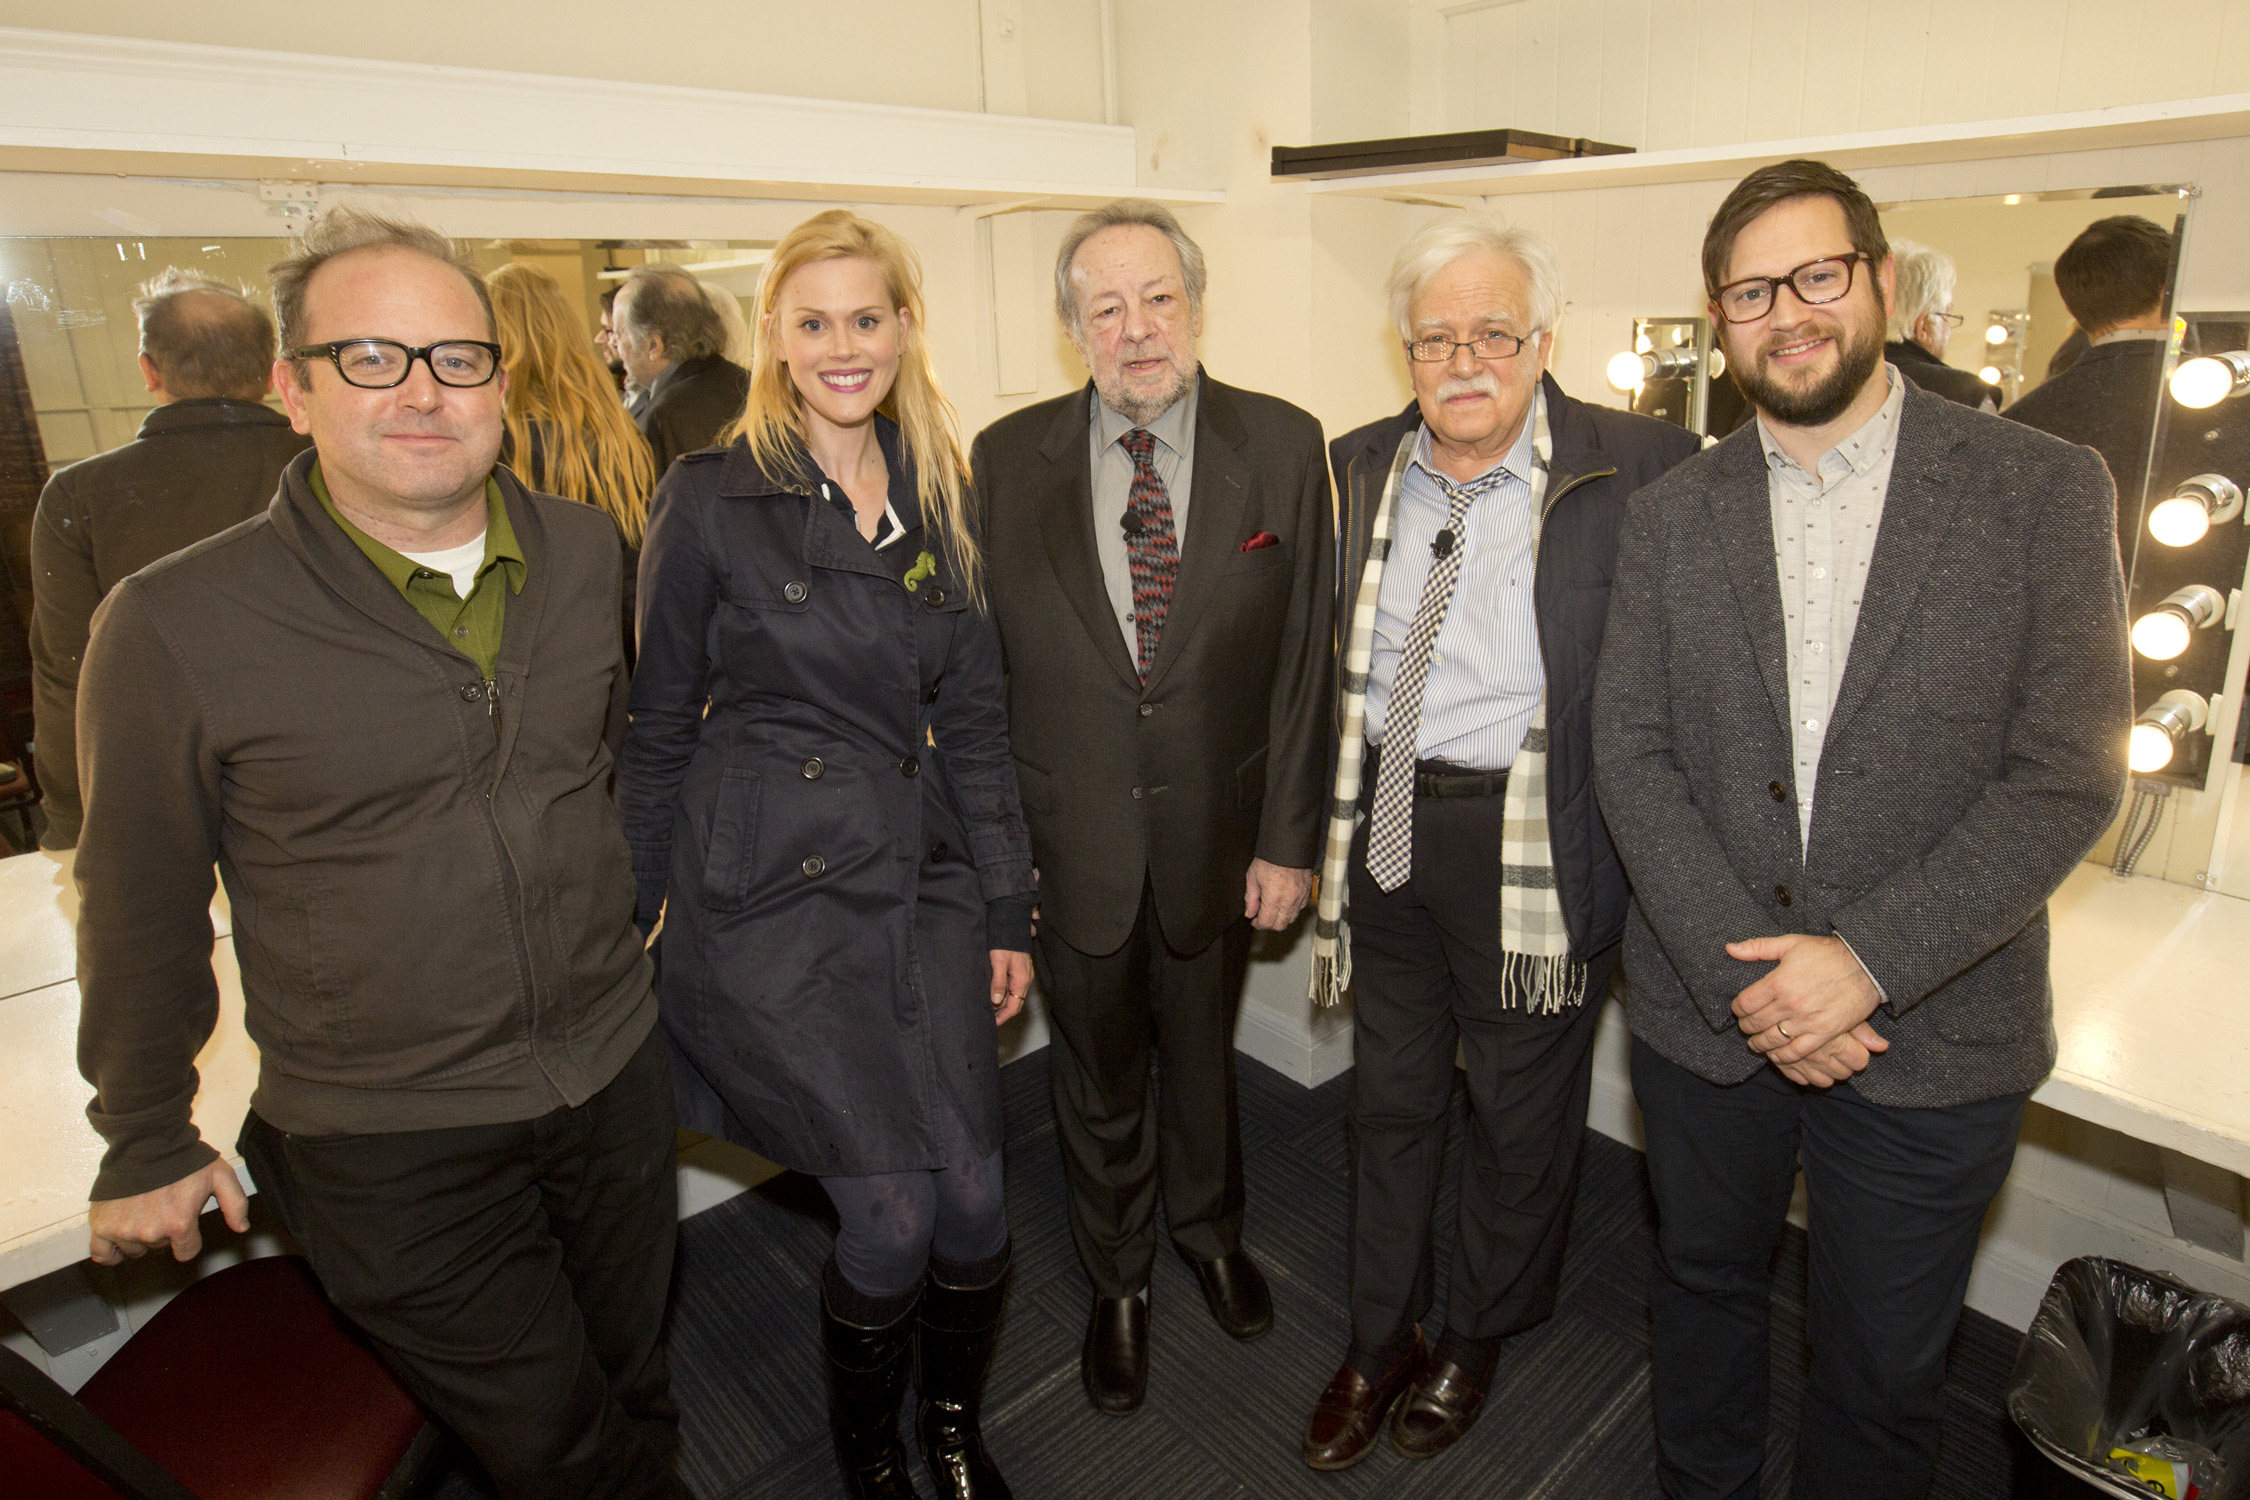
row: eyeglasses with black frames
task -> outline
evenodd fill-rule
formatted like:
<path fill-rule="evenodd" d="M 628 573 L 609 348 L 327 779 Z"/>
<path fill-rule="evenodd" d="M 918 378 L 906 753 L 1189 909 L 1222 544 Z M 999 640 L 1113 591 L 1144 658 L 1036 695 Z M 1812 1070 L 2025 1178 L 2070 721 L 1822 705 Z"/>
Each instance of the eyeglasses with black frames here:
<path fill-rule="evenodd" d="M 1514 357 L 1528 341 L 1527 337 L 1501 333 L 1483 335 L 1471 341 L 1457 341 L 1441 338 L 1425 338 L 1406 342 L 1406 352 L 1412 361 L 1426 363 L 1443 363 L 1452 360 L 1455 350 L 1468 347 L 1476 358 L 1500 360 Z"/>
<path fill-rule="evenodd" d="M 1852 288 L 1856 263 L 1871 261 L 1865 253 L 1854 253 L 1846 256 L 1822 258 L 1800 265 L 1781 277 L 1750 277 L 1720 288 L 1714 299 L 1727 323 L 1755 322 L 1771 314 L 1781 286 L 1788 285 L 1803 305 L 1824 305 L 1845 298 Z"/>
<path fill-rule="evenodd" d="M 325 358 L 333 364 L 347 383 L 362 389 L 389 389 L 405 382 L 416 359 L 424 362 L 437 382 L 452 388 L 475 388 L 487 384 L 499 373 L 501 348 L 496 342 L 453 340 L 415 347 L 384 339 L 354 339 L 289 349 L 283 357 L 293 360 Z"/>

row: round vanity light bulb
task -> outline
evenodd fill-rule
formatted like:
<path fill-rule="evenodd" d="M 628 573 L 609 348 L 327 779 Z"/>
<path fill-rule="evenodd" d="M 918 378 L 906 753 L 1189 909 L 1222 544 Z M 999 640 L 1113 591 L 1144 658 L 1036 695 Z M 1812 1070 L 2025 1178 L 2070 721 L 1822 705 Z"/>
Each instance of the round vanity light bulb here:
<path fill-rule="evenodd" d="M 2183 361 L 2172 374 L 2169 388 L 2173 399 L 2181 405 L 2196 409 L 2213 407 L 2250 382 L 2250 353 L 2231 352 L 2226 354 L 2202 356 Z"/>
<path fill-rule="evenodd" d="M 2141 617 L 2132 627 L 2131 638 L 2133 646 L 2144 656 L 2153 660 L 2164 661 L 2175 659 L 2185 651 L 2192 639 L 2193 627 L 2185 614 L 2168 605 Z"/>
<path fill-rule="evenodd" d="M 2147 774 L 2163 770 L 2174 758 L 2175 744 L 2172 735 L 2159 725 L 2148 723 L 2136 723 L 2131 730 L 2128 752 L 2129 768 L 2134 773 Z"/>
<path fill-rule="evenodd" d="M 1985 335 L 1986 342 L 1990 345 L 1996 346 L 2006 343 L 2010 336 L 2010 331 L 2005 325 L 1996 322 L 1988 325 Z"/>
<path fill-rule="evenodd" d="M 1995 365 L 1986 365 L 1979 370 L 1978 377 L 1986 384 L 1996 386 L 2000 384 L 2003 378 L 2003 371 Z"/>
<path fill-rule="evenodd" d="M 2149 530 L 2156 540 L 2169 546 L 2184 547 L 2201 540 L 2210 530 L 2210 510 L 2200 496 L 2176 495 L 2160 502 L 2150 513 Z"/>
<path fill-rule="evenodd" d="M 1613 356 L 1606 365 L 1606 378 L 1612 387 L 1620 392 L 1636 390 L 1643 384 L 1647 376 L 1647 360 L 1641 352 L 1625 351 Z"/>

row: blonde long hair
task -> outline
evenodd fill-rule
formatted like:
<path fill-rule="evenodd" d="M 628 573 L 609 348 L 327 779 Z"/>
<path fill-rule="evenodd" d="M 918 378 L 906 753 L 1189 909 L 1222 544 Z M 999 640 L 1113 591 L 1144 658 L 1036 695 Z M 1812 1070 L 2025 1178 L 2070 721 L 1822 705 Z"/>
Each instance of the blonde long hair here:
<path fill-rule="evenodd" d="M 614 518 L 629 543 L 638 547 L 645 533 L 649 500 L 656 478 L 652 453 L 618 400 L 616 392 L 561 284 L 543 268 L 516 262 L 497 268 L 487 278 L 508 387 L 504 425 L 514 455 L 533 487 L 598 506 Z M 536 454 L 541 472 L 527 471 Z"/>
<path fill-rule="evenodd" d="M 983 601 L 981 556 L 969 521 L 969 468 L 959 434 L 958 415 L 940 388 L 924 335 L 925 321 L 919 262 L 910 246 L 892 231 L 842 208 L 821 213 L 797 225 L 776 245 L 760 289 L 752 380 L 744 412 L 722 437 L 743 436 L 765 474 L 811 482 L 803 458 L 804 402 L 779 355 L 776 320 L 779 292 L 796 271 L 808 265 L 838 258 L 861 258 L 872 264 L 884 280 L 890 306 L 906 310 L 898 378 L 878 410 L 898 424 L 905 455 L 914 468 L 923 520 L 972 601 Z"/>

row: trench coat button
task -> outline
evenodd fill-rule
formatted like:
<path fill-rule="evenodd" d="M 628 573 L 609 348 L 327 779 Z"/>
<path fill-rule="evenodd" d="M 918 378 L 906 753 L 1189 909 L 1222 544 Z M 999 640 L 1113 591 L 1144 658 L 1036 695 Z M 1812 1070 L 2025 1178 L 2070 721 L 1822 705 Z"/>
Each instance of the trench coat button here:
<path fill-rule="evenodd" d="M 1143 702 L 1138 707 L 1139 716 L 1146 717 L 1151 716 L 1154 711 L 1154 705 L 1149 703 Z"/>
<path fill-rule="evenodd" d="M 1778 802 L 1783 802 L 1787 800 L 1787 792 L 1783 784 L 1776 780 L 1769 783 L 1767 790 L 1774 800 Z"/>
<path fill-rule="evenodd" d="M 817 757 L 808 757 L 802 762 L 801 771 L 804 778 L 808 780 L 818 780 L 824 775 L 825 769 L 823 761 Z"/>
<path fill-rule="evenodd" d="M 926 596 L 929 607 L 934 609 L 942 607 L 946 603 L 947 595 L 943 587 L 931 587 Z"/>
<path fill-rule="evenodd" d="M 824 858 L 816 854 L 805 859 L 801 865 L 802 872 L 806 878 L 816 878 L 822 875 L 827 867 Z"/>
<path fill-rule="evenodd" d="M 459 691 L 461 697 L 464 701 L 471 702 L 479 701 L 483 695 L 483 690 L 481 684 L 471 683 L 462 685 Z"/>
<path fill-rule="evenodd" d="M 1131 789 L 1131 797 L 1136 800 L 1141 800 L 1144 795 L 1144 789 L 1137 786 Z"/>
<path fill-rule="evenodd" d="M 1788 887 L 1777 884 L 1774 888 L 1774 897 L 1777 903 L 1784 907 L 1791 905 L 1793 899 Z"/>
<path fill-rule="evenodd" d="M 949 852 L 948 845 L 942 841 L 935 844 L 930 851 L 929 857 L 932 863 L 942 863 L 947 857 Z"/>
<path fill-rule="evenodd" d="M 899 764 L 899 769 L 902 775 L 910 778 L 918 775 L 920 767 L 917 756 L 908 755 Z"/>
<path fill-rule="evenodd" d="M 792 580 L 785 585 L 782 592 L 785 600 L 790 603 L 802 603 L 807 596 L 807 590 L 804 582 Z"/>

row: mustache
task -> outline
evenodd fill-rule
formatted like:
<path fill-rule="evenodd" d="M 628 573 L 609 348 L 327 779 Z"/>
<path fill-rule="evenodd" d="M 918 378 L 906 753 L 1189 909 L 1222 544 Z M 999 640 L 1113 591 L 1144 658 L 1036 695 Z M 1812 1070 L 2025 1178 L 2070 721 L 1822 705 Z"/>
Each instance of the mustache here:
<path fill-rule="evenodd" d="M 1481 370 L 1472 376 L 1448 379 L 1434 394 L 1433 399 L 1441 402 L 1473 394 L 1481 394 L 1497 400 L 1501 394 L 1498 379 L 1488 372 Z"/>

